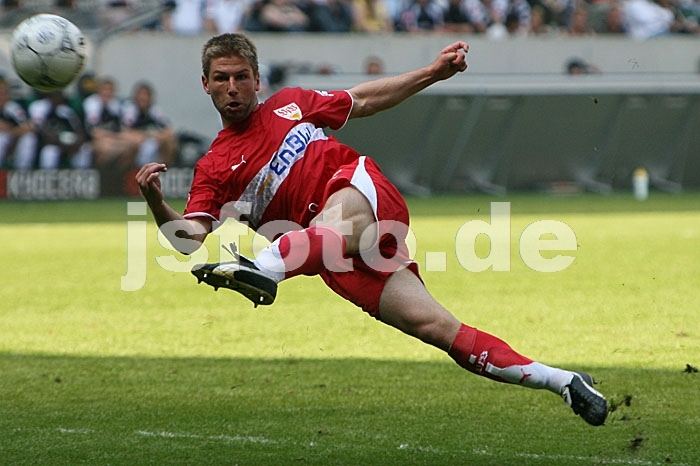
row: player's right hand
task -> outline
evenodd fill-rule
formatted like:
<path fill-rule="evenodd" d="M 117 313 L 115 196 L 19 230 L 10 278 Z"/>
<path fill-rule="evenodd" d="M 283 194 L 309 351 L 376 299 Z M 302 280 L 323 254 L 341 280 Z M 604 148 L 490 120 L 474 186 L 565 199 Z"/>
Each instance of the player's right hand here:
<path fill-rule="evenodd" d="M 159 177 L 159 173 L 167 171 L 167 165 L 160 163 L 147 163 L 137 173 L 135 178 L 142 195 L 149 205 L 153 206 L 161 204 L 164 200 L 161 188 L 161 183 Z"/>

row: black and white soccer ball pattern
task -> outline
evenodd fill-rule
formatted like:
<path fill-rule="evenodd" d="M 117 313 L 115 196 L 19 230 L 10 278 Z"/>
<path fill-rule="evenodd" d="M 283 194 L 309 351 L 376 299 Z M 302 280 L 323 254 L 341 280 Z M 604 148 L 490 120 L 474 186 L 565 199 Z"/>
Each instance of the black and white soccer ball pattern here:
<path fill-rule="evenodd" d="M 49 14 L 38 14 L 25 20 L 16 27 L 13 33 L 11 45 L 11 54 L 13 66 L 18 76 L 30 86 L 40 91 L 49 92 L 62 89 L 72 82 L 79 74 L 84 66 L 86 58 L 86 41 L 80 29 L 63 17 Z"/>

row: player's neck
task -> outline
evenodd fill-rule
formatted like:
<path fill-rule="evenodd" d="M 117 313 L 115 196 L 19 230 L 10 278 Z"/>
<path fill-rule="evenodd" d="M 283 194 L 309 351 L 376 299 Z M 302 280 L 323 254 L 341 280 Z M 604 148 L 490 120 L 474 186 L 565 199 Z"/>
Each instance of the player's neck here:
<path fill-rule="evenodd" d="M 254 108 L 248 115 L 245 119 L 236 121 L 225 120 L 222 116 L 222 124 L 223 128 L 238 132 L 242 131 L 248 128 L 253 118 L 253 117 L 259 106 L 257 103 Z"/>

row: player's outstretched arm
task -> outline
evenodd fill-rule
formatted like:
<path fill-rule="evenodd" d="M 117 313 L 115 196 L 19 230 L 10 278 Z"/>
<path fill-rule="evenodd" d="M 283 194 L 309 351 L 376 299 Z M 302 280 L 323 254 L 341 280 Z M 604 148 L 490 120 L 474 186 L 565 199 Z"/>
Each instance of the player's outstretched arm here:
<path fill-rule="evenodd" d="M 459 72 L 464 72 L 467 68 L 466 54 L 469 48 L 468 44 L 462 41 L 458 41 L 444 48 L 433 63 L 425 67 L 396 76 L 380 79 L 359 84 L 349 90 L 354 100 L 350 118 L 364 117 L 392 107 L 438 81 L 447 79 Z"/>
<path fill-rule="evenodd" d="M 167 171 L 166 165 L 158 163 L 148 163 L 142 167 L 136 175 L 136 179 L 142 195 L 146 201 L 160 230 L 177 250 L 184 254 L 190 254 L 199 248 L 211 230 L 211 221 L 205 218 L 185 219 L 165 201 L 161 188 L 159 173 Z"/>

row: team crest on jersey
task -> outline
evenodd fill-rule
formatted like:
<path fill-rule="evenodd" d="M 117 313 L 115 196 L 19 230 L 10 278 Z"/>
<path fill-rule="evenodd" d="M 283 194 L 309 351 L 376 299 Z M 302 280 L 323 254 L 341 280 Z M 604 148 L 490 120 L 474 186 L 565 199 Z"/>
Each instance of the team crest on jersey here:
<path fill-rule="evenodd" d="M 296 121 L 301 120 L 302 116 L 301 110 L 296 103 L 292 102 L 292 103 L 274 110 L 275 114 L 281 117 L 289 120 Z"/>

